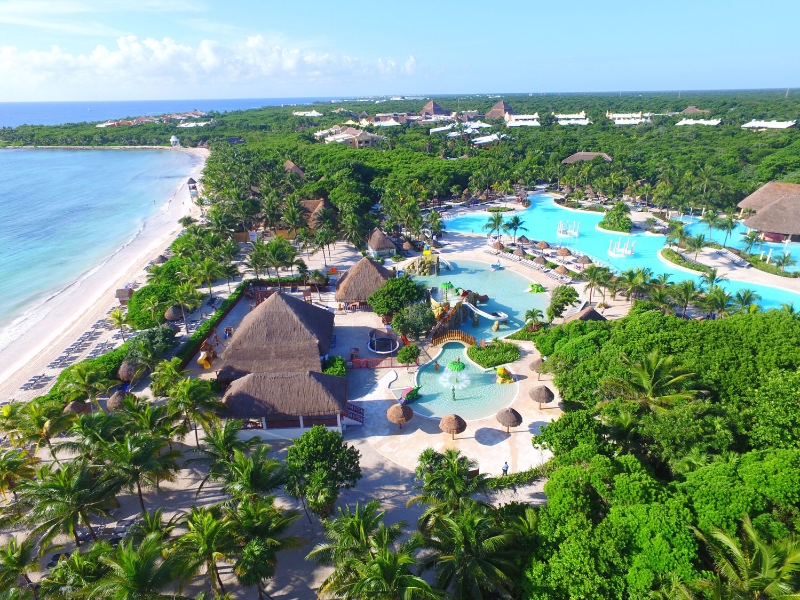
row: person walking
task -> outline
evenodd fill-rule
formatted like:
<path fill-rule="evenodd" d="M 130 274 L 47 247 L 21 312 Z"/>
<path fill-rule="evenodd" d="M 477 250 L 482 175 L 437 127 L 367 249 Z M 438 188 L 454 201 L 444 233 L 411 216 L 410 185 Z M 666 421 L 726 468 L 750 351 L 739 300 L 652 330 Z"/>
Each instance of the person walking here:
<path fill-rule="evenodd" d="M 502 468 L 502 474 L 504 477 L 507 476 L 509 467 L 507 462 L 505 462 Z"/>

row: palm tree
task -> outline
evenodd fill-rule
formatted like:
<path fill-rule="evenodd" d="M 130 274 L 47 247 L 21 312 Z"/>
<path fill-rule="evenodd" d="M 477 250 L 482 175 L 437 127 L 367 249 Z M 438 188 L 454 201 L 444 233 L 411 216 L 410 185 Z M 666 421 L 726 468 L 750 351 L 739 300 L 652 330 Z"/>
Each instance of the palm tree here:
<path fill-rule="evenodd" d="M 524 225 L 522 219 L 517 215 L 510 217 L 502 226 L 503 231 L 507 232 L 511 231 L 513 234 L 513 243 L 516 243 L 516 235 L 518 230 L 525 231 L 529 231 Z"/>
<path fill-rule="evenodd" d="M 180 358 L 176 357 L 171 359 L 162 361 L 156 365 L 151 375 L 151 390 L 155 396 L 159 396 L 166 395 L 170 389 L 178 383 L 184 380 L 191 372 L 188 370 L 178 370 L 181 363 Z"/>
<path fill-rule="evenodd" d="M 226 593 L 219 572 L 217 563 L 230 557 L 234 549 L 235 533 L 230 522 L 216 517 L 213 511 L 207 508 L 193 506 L 185 524 L 189 530 L 179 538 L 175 546 L 184 559 L 184 567 L 186 575 L 195 575 L 203 566 L 214 593 Z"/>
<path fill-rule="evenodd" d="M 108 572 L 99 579 L 91 588 L 91 598 L 108 598 L 116 600 L 191 600 L 167 590 L 173 590 L 177 578 L 184 576 L 183 565 L 185 557 L 177 553 L 168 551 L 157 535 L 149 535 L 136 547 L 133 540 L 124 540 L 108 555 L 100 557 L 100 562 L 108 567 Z"/>
<path fill-rule="evenodd" d="M 125 422 L 120 414 L 99 411 L 78 416 L 74 422 L 69 432 L 72 439 L 55 444 L 54 448 L 56 452 L 65 451 L 73 453 L 85 458 L 90 461 L 96 459 L 109 442 L 123 438 L 125 434 Z"/>
<path fill-rule="evenodd" d="M 87 400 L 96 404 L 99 395 L 107 393 L 118 381 L 106 378 L 104 372 L 86 360 L 64 371 L 57 386 L 58 391 L 62 392 L 70 400 L 82 401 Z"/>
<path fill-rule="evenodd" d="M 785 302 L 781 304 L 779 310 L 783 312 L 787 313 L 793 316 L 797 316 L 798 312 L 795 308 L 793 302 Z"/>
<path fill-rule="evenodd" d="M 608 269 L 603 267 L 599 267 L 595 264 L 591 264 L 581 273 L 581 277 L 586 283 L 586 287 L 589 291 L 589 303 L 591 304 L 593 292 L 607 282 L 610 277 L 610 273 Z"/>
<path fill-rule="evenodd" d="M 687 251 L 696 253 L 694 259 L 696 260 L 699 253 L 707 244 L 707 241 L 704 234 L 699 234 L 695 236 L 688 236 L 686 240 L 684 245 Z"/>
<path fill-rule="evenodd" d="M 714 286 L 710 290 L 703 300 L 703 303 L 706 309 L 713 315 L 723 317 L 729 313 L 732 303 L 732 299 L 731 295 L 718 286 Z"/>
<path fill-rule="evenodd" d="M 438 519 L 429 535 L 424 536 L 424 545 L 429 554 L 420 562 L 423 569 L 435 569 L 436 588 L 450 591 L 451 597 L 459 600 L 463 599 L 493 597 L 508 597 L 518 571 L 515 561 L 518 555 L 513 545 L 516 537 L 513 532 L 499 527 L 490 513 L 484 508 L 473 505 L 457 512 L 444 515 Z"/>
<path fill-rule="evenodd" d="M 101 562 L 101 558 L 111 555 L 114 551 L 108 542 L 101 541 L 90 544 L 83 553 L 79 549 L 73 552 L 67 557 L 59 561 L 49 575 L 40 580 L 41 587 L 39 591 L 40 597 L 57 600 L 67 600 L 88 596 L 89 590 L 104 576 L 110 571 L 109 566 Z"/>
<path fill-rule="evenodd" d="M 239 434 L 241 430 L 242 421 L 233 419 L 222 421 L 212 416 L 201 421 L 205 434 L 204 438 L 205 446 L 201 450 L 198 444 L 198 452 L 199 456 L 188 460 L 186 464 L 200 463 L 209 464 L 208 472 L 198 488 L 198 493 L 209 479 L 221 479 L 224 475 L 237 450 L 242 452 L 263 444 L 261 438 L 254 436 L 247 440 L 240 439 Z"/>
<path fill-rule="evenodd" d="M 171 411 L 178 412 L 184 415 L 187 432 L 190 427 L 194 429 L 196 445 L 199 451 L 199 439 L 197 431 L 197 424 L 204 421 L 207 414 L 212 410 L 218 407 L 218 403 L 208 381 L 187 377 L 172 386 L 168 392 L 169 399 L 168 406 Z"/>
<path fill-rule="evenodd" d="M 289 265 L 289 255 L 287 246 L 291 246 L 288 242 L 282 238 L 274 238 L 267 243 L 264 253 L 265 263 L 267 268 L 274 268 L 278 281 L 279 288 L 282 288 L 279 268 Z"/>
<path fill-rule="evenodd" d="M 157 487 L 160 481 L 174 481 L 176 472 L 180 469 L 176 459 L 182 457 L 183 453 L 175 450 L 161 451 L 165 444 L 164 440 L 140 435 L 132 436 L 127 434 L 123 440 L 110 443 L 101 456 L 105 464 L 105 469 L 108 474 L 117 478 L 122 486 L 127 486 L 131 491 L 136 490 L 142 511 L 146 510 L 143 497 L 142 488 Z"/>
<path fill-rule="evenodd" d="M 726 243 L 728 238 L 733 232 L 736 228 L 738 224 L 735 215 L 731 214 L 727 214 L 718 222 L 717 227 L 721 229 L 725 234 L 723 242 L 723 247 L 726 247 Z"/>
<path fill-rule="evenodd" d="M 92 538 L 96 540 L 97 536 L 91 525 L 91 519 L 93 515 L 108 517 L 104 509 L 120 484 L 116 479 L 97 479 L 86 464 L 71 462 L 54 471 L 47 467 L 43 467 L 37 472 L 36 479 L 28 479 L 21 481 L 18 487 L 21 505 L 29 510 L 24 519 L 33 525 L 32 534 L 42 534 L 40 545 L 45 547 L 58 533 L 65 533 L 73 536 L 78 546 L 81 544 L 77 537 L 76 528 L 80 523 L 87 527 Z"/>
<path fill-rule="evenodd" d="M 140 520 L 133 525 L 126 536 L 135 542 L 140 544 L 147 536 L 155 536 L 164 543 L 167 540 L 180 521 L 180 514 L 175 514 L 169 519 L 165 521 L 163 506 L 152 513 L 144 511 L 140 516 Z"/>
<path fill-rule="evenodd" d="M 212 286 L 213 282 L 225 276 L 222 265 L 210 258 L 206 258 L 197 264 L 193 265 L 192 272 L 195 278 L 199 281 L 206 284 L 208 289 L 210 298 L 213 298 L 213 293 Z"/>
<path fill-rule="evenodd" d="M 673 305 L 669 290 L 669 289 L 658 287 L 650 291 L 649 296 L 650 301 L 658 305 L 659 307 L 665 315 L 670 313 L 673 309 Z"/>
<path fill-rule="evenodd" d="M 756 304 L 761 298 L 761 296 L 750 289 L 742 289 L 737 291 L 732 300 L 733 304 L 737 307 L 739 312 L 746 313 L 750 311 L 752 306 Z"/>
<path fill-rule="evenodd" d="M 771 543 L 761 537 L 754 527 L 749 516 L 745 514 L 742 519 L 741 537 L 732 536 L 722 529 L 712 527 L 710 539 L 694 527 L 695 535 L 706 547 L 713 560 L 716 573 L 723 581 L 722 585 L 727 597 L 737 598 L 776 599 L 796 597 L 800 592 L 796 576 L 800 565 L 800 543 L 792 537 Z M 708 586 L 713 586 L 715 582 L 706 582 Z"/>
<path fill-rule="evenodd" d="M 785 254 L 780 254 L 774 258 L 774 263 L 776 267 L 778 267 L 781 272 L 784 272 L 785 268 L 795 265 L 797 262 L 796 260 L 792 259 L 790 253 L 786 252 Z"/>
<path fill-rule="evenodd" d="M 679 401 L 689 401 L 695 399 L 705 391 L 698 389 L 695 379 L 696 375 L 678 364 L 674 356 L 665 356 L 657 349 L 652 351 L 639 360 L 633 361 L 626 355 L 621 355 L 620 361 L 628 371 L 626 378 L 612 375 L 601 380 L 600 384 L 607 396 L 621 397 L 653 412 L 660 412 Z"/>
<path fill-rule="evenodd" d="M 709 290 L 719 287 L 721 283 L 728 281 L 726 277 L 718 275 L 718 270 L 715 268 L 710 268 L 702 274 L 701 277 L 702 282 L 709 287 Z"/>
<path fill-rule="evenodd" d="M 490 234 L 495 232 L 495 231 L 499 234 L 504 225 L 504 221 L 502 213 L 496 212 L 490 214 L 488 221 L 483 225 L 482 229 L 489 231 Z"/>
<path fill-rule="evenodd" d="M 191 283 L 186 283 L 177 287 L 173 292 L 172 300 L 181 307 L 186 332 L 189 336 L 188 323 L 186 316 L 186 309 L 193 310 L 201 304 L 202 300 L 202 296 Z"/>
<path fill-rule="evenodd" d="M 230 462 L 222 464 L 221 478 L 223 482 L 223 490 L 235 498 L 247 498 L 254 499 L 261 495 L 266 495 L 285 483 L 286 479 L 284 466 L 280 461 L 267 456 L 270 447 L 264 444 L 255 448 L 248 457 L 241 449 L 234 449 L 233 456 Z"/>
<path fill-rule="evenodd" d="M 125 329 L 128 324 L 128 319 L 127 314 L 121 307 L 117 307 L 109 313 L 108 318 L 111 324 L 119 329 L 124 343 L 125 340 Z"/>
<path fill-rule="evenodd" d="M 714 189 L 717 185 L 717 180 L 712 165 L 706 164 L 698 170 L 696 177 L 697 185 L 702 191 L 702 201 L 703 205 L 706 205 L 706 194 L 710 189 Z"/>
<path fill-rule="evenodd" d="M 693 280 L 685 280 L 672 286 L 670 290 L 670 294 L 675 301 L 682 307 L 682 313 L 681 317 L 685 318 L 688 305 L 695 302 L 699 299 L 700 292 L 697 288 Z"/>
<path fill-rule="evenodd" d="M 526 323 L 530 322 L 534 325 L 539 324 L 544 317 L 543 312 L 537 308 L 533 308 L 526 311 L 524 315 L 524 319 Z"/>
<path fill-rule="evenodd" d="M 220 276 L 226 279 L 227 284 L 229 289 L 229 293 L 232 293 L 231 285 L 231 281 L 240 275 L 239 268 L 237 264 L 231 262 L 221 266 L 220 272 Z"/>
<path fill-rule="evenodd" d="M 295 200 L 287 201 L 283 212 L 282 219 L 292 237 L 294 237 L 301 228 L 306 226 L 305 214 L 300 204 Z"/>
<path fill-rule="evenodd" d="M 751 231 L 743 235 L 744 253 L 749 255 L 754 248 L 760 247 L 763 243 L 758 232 L 756 231 Z"/>
<path fill-rule="evenodd" d="M 9 538 L 5 545 L 0 547 L 0 591 L 8 591 L 22 580 L 27 588 L 33 588 L 33 583 L 29 576 L 30 573 L 39 571 L 38 558 L 34 551 L 36 539 L 30 535 L 19 542 L 16 537 Z"/>
<path fill-rule="evenodd" d="M 15 449 L 0 450 L 0 492 L 5 500 L 9 491 L 16 497 L 16 488 L 22 479 L 30 479 L 35 475 L 36 467 L 40 460 L 39 458 L 30 456 L 27 452 Z"/>
<path fill-rule="evenodd" d="M 145 296 L 142 301 L 142 309 L 148 313 L 152 320 L 156 325 L 160 324 L 163 318 L 163 314 L 165 307 L 164 303 L 156 296 Z"/>
<path fill-rule="evenodd" d="M 716 227 L 720 227 L 721 223 L 719 218 L 715 212 L 711 210 L 708 210 L 701 216 L 700 221 L 705 224 L 708 230 L 709 238 L 713 238 L 713 229 Z"/>

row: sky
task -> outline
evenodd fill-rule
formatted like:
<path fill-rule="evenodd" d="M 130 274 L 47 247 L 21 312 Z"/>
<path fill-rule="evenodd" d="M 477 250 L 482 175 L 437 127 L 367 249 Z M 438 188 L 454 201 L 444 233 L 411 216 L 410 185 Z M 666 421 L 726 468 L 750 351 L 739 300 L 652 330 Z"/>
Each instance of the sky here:
<path fill-rule="evenodd" d="M 790 25 L 800 19 L 800 0 L 705 0 L 658 2 L 651 0 L 572 0 L 568 3 L 530 0 L 498 2 L 465 0 L 341 1 L 319 0 L 0 0 L 0 101 L 113 100 L 362 96 L 393 94 L 405 95 L 779 88 L 800 86 L 800 44 Z"/>

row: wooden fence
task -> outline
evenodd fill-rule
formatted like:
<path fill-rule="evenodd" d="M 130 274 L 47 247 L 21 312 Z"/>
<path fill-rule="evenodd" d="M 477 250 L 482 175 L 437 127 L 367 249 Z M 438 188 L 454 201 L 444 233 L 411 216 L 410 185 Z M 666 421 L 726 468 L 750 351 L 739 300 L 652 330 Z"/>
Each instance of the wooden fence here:
<path fill-rule="evenodd" d="M 460 330 L 451 330 L 432 338 L 432 345 L 437 346 L 449 341 L 459 341 L 472 346 L 476 345 L 476 341 L 475 337 Z"/>

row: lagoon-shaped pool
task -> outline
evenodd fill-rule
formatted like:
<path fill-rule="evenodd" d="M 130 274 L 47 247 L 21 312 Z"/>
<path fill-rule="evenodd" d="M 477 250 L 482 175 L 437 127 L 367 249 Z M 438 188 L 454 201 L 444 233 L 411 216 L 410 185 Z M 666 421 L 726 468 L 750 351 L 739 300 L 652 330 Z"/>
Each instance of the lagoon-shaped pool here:
<path fill-rule="evenodd" d="M 496 375 L 493 369 L 484 370 L 467 358 L 465 346 L 458 342 L 447 342 L 434 361 L 421 367 L 417 374 L 417 383 L 420 387 L 421 398 L 410 405 L 417 414 L 422 416 L 440 418 L 448 414 L 454 413 L 469 421 L 493 416 L 497 411 L 510 405 L 515 399 L 518 389 L 518 382 L 501 384 L 495 383 Z M 448 369 L 447 364 L 458 360 L 464 365 L 463 370 L 456 372 Z M 436 362 L 440 366 L 437 373 Z"/>

